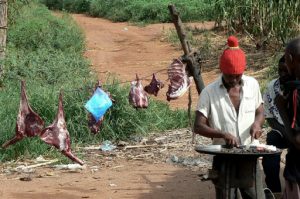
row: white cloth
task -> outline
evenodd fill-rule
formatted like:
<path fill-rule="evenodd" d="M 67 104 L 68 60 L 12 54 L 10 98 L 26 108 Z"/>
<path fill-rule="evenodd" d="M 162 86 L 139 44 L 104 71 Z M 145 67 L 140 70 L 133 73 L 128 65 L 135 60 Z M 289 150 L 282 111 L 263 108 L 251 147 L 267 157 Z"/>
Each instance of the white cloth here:
<path fill-rule="evenodd" d="M 281 118 L 278 110 L 276 105 L 275 104 L 275 100 L 276 96 L 280 95 L 281 92 L 279 79 L 277 78 L 278 79 L 273 79 L 267 86 L 266 90 L 263 96 L 264 105 L 265 113 L 265 117 L 268 118 L 273 118 L 277 120 L 282 126 L 283 124 L 283 122 Z"/>
<path fill-rule="evenodd" d="M 202 90 L 197 107 L 197 111 L 199 111 L 208 119 L 210 127 L 226 132 L 230 133 L 235 136 L 239 139 L 241 144 L 250 144 L 251 140 L 250 131 L 251 126 L 255 120 L 255 113 L 257 108 L 263 103 L 258 82 L 254 78 L 244 75 L 242 77 L 242 83 L 241 100 L 239 110 L 239 114 L 237 115 L 236 111 L 231 101 L 227 90 L 224 86 L 222 80 L 222 76 Z M 220 138 L 213 138 L 213 144 L 225 144 L 225 140 Z"/>

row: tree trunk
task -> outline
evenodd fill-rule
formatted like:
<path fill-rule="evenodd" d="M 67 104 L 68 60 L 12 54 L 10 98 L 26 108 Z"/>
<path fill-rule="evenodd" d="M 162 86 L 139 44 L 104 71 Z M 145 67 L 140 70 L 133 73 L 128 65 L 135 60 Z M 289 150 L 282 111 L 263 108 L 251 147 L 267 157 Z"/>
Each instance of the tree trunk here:
<path fill-rule="evenodd" d="M 7 0 L 0 0 L 0 60 L 3 60 L 5 57 L 6 42 L 7 32 Z M 3 65 L 0 65 L 0 78 L 2 77 L 3 71 Z"/>

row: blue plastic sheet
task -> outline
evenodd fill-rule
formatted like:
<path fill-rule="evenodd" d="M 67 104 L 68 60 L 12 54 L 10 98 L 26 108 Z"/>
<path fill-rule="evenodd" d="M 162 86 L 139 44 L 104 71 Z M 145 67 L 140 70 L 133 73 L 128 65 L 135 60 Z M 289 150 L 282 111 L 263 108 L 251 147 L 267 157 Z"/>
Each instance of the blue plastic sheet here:
<path fill-rule="evenodd" d="M 92 97 L 90 99 L 85 105 L 85 108 L 92 114 L 96 121 L 98 121 L 112 105 L 112 102 L 107 93 L 102 90 L 103 89 L 97 88 L 94 93 Z"/>

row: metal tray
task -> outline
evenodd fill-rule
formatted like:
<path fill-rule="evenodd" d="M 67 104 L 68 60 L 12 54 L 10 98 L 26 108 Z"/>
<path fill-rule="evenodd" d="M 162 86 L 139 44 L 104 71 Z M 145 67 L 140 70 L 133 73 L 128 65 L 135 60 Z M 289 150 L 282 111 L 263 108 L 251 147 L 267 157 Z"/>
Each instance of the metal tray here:
<path fill-rule="evenodd" d="M 258 156 L 256 157 L 263 156 L 280 154 L 282 151 L 278 149 L 275 151 L 259 151 L 254 148 L 249 148 L 248 150 L 245 146 L 229 148 L 227 146 L 221 145 L 207 145 L 205 146 L 199 146 L 195 147 L 195 150 L 200 153 L 202 153 L 214 155 L 220 155 L 227 156 L 225 155 L 234 156 Z"/>

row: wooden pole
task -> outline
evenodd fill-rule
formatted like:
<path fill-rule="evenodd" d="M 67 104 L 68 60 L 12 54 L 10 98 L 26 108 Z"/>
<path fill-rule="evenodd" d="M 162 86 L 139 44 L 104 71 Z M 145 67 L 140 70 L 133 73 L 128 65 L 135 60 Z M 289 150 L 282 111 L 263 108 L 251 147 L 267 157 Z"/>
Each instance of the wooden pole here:
<path fill-rule="evenodd" d="M 7 0 L 1 0 L 0 3 L 0 60 L 3 60 L 5 57 L 6 44 L 7 32 Z M 0 79 L 3 73 L 3 67 L 4 66 L 0 65 Z"/>
<path fill-rule="evenodd" d="M 186 56 L 190 54 L 190 49 L 188 47 L 188 43 L 186 38 L 186 34 L 183 28 L 183 25 L 178 13 L 174 5 L 169 5 L 168 7 L 174 24 L 180 40 L 184 53 Z"/>

